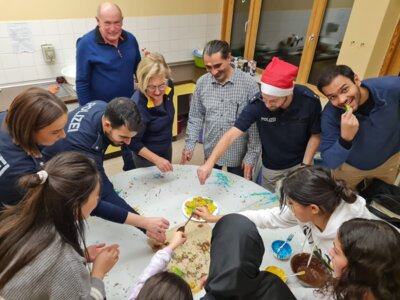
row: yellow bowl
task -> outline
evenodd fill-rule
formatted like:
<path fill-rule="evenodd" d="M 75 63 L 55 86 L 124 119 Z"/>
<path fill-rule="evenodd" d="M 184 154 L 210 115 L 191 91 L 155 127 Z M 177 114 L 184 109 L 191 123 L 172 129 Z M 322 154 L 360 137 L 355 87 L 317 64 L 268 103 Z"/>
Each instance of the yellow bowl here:
<path fill-rule="evenodd" d="M 287 280 L 284 270 L 276 266 L 269 266 L 265 268 L 265 271 L 272 273 L 276 275 L 284 282 L 288 281 Z"/>

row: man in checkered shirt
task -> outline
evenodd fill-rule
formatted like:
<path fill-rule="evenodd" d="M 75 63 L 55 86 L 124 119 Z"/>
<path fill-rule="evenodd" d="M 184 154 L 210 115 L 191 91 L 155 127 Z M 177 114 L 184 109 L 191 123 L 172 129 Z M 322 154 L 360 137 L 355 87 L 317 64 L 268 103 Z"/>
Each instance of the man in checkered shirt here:
<path fill-rule="evenodd" d="M 206 159 L 210 156 L 212 151 L 219 140 L 234 124 L 242 110 L 259 91 L 258 85 L 252 77 L 238 69 L 234 69 L 230 64 L 231 60 L 230 48 L 227 42 L 219 40 L 214 40 L 207 43 L 203 52 L 203 57 L 208 73 L 198 79 L 190 108 L 188 124 L 186 132 L 187 136 L 185 147 L 182 153 L 181 163 L 185 164 L 191 160 L 195 146 L 199 139 L 200 133 L 203 132 L 204 155 Z M 213 167 L 220 169 L 225 165 L 228 172 L 251 179 L 252 170 L 261 151 L 261 145 L 255 124 L 253 124 L 246 133 L 239 138 L 217 162 Z"/>

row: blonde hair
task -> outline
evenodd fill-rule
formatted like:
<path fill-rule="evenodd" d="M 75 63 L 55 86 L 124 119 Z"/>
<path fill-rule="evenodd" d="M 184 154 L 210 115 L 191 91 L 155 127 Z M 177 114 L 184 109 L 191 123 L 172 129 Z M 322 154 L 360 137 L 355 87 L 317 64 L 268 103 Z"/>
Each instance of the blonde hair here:
<path fill-rule="evenodd" d="M 162 54 L 154 52 L 143 58 L 142 59 L 138 66 L 137 72 L 138 86 L 140 90 L 143 94 L 147 95 L 146 90 L 148 86 L 148 82 L 155 77 L 165 77 L 168 81 L 171 77 L 171 71 L 169 67 L 166 63 L 164 58 Z"/>

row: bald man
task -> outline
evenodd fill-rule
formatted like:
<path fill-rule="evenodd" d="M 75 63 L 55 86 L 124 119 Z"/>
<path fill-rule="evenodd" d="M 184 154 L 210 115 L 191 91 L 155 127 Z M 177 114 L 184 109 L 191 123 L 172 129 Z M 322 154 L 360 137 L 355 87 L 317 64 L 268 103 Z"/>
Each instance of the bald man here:
<path fill-rule="evenodd" d="M 81 106 L 96 100 L 101 100 L 108 102 L 117 97 L 132 97 L 134 90 L 134 75 L 136 72 L 137 66 L 140 61 L 140 53 L 137 40 L 132 34 L 122 29 L 123 21 L 123 17 L 121 9 L 115 4 L 111 3 L 101 3 L 97 9 L 97 14 L 96 18 L 97 24 L 96 28 L 86 34 L 77 40 L 76 69 L 76 89 L 79 102 Z M 124 161 L 124 170 L 134 169 L 134 164 L 130 152 L 122 146 L 122 153 Z"/>
<path fill-rule="evenodd" d="M 123 21 L 123 16 L 121 10 L 117 5 L 110 3 L 103 3 L 98 7 L 96 19 L 97 23 L 97 27 L 77 40 L 77 71 L 76 86 L 79 103 L 83 105 L 91 101 L 98 100 L 102 100 L 108 102 L 117 97 L 131 97 L 134 90 L 134 74 L 140 61 L 140 54 L 138 44 L 136 38 L 130 33 L 122 29 Z"/>

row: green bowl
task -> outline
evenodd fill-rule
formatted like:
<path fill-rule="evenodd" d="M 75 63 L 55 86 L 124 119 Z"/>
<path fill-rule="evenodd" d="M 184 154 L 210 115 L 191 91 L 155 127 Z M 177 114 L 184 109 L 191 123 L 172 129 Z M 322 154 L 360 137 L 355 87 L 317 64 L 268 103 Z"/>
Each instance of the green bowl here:
<path fill-rule="evenodd" d="M 205 65 L 203 60 L 202 55 L 199 51 L 200 50 L 197 49 L 193 50 L 194 60 L 195 66 L 199 67 L 200 68 L 205 68 Z"/>

